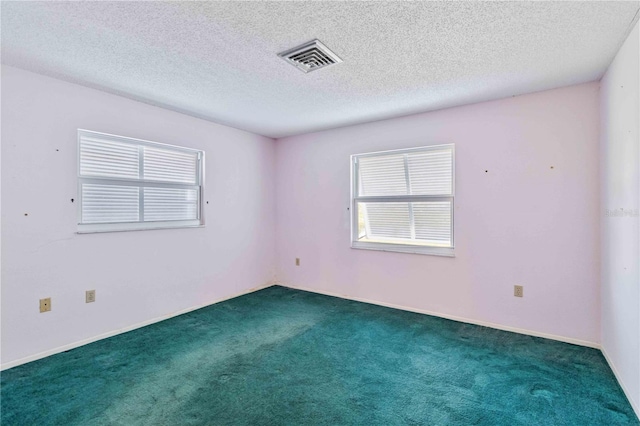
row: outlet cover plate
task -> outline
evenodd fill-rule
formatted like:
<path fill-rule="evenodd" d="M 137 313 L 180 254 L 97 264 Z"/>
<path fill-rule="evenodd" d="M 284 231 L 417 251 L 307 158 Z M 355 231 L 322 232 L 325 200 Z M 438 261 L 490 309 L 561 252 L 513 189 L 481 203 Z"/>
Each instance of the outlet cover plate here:
<path fill-rule="evenodd" d="M 514 288 L 514 296 L 517 297 L 523 297 L 523 286 L 519 285 L 515 285 Z"/>
<path fill-rule="evenodd" d="M 95 302 L 95 290 L 90 290 L 86 291 L 86 303 L 91 303 Z"/>
<path fill-rule="evenodd" d="M 43 298 L 45 299 L 40 299 L 40 313 L 48 312 L 51 311 L 51 298 Z"/>

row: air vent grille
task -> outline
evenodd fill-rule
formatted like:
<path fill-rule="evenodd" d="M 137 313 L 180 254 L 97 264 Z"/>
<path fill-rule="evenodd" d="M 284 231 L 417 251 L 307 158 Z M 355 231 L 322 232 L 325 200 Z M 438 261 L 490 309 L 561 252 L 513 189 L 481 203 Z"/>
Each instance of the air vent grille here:
<path fill-rule="evenodd" d="M 278 55 L 302 71 L 306 73 L 313 71 L 338 63 L 343 62 L 336 54 L 329 50 L 326 46 L 316 39 L 302 45 L 281 53 Z"/>

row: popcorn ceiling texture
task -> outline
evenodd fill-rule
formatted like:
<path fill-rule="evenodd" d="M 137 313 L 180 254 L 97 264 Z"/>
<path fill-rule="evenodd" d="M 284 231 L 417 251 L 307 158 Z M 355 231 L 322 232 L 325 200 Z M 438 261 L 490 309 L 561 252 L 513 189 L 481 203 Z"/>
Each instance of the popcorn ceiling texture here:
<path fill-rule="evenodd" d="M 639 6 L 638 2 L 435 2 L 406 3 L 386 2 L 180 2 L 2 2 L 2 59 L 4 63 L 108 91 L 270 137 L 285 136 L 560 87 L 600 79 L 625 38 Z M 277 53 L 317 37 L 345 61 L 343 63 L 306 75 L 278 57 Z"/>

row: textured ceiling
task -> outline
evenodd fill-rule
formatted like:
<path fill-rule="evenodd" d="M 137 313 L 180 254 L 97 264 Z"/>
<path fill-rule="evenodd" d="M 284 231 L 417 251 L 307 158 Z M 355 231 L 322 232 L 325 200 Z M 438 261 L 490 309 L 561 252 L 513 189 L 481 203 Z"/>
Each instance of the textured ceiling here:
<path fill-rule="evenodd" d="M 548 89 L 599 79 L 620 47 L 639 8 L 639 2 L 260 2 L 6 2 L 2 2 L 2 63 L 76 82 L 267 136 L 279 137 Z M 305 75 L 276 54 L 317 37 L 345 62 Z"/>

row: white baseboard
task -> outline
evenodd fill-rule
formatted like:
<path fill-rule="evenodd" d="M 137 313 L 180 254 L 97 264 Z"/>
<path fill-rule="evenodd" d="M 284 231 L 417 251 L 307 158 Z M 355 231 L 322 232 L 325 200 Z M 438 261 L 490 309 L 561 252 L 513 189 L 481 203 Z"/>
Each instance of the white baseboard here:
<path fill-rule="evenodd" d="M 59 353 L 92 343 L 96 341 L 134 330 L 143 327 L 177 316 L 209 306 L 218 303 L 270 287 L 277 284 L 275 281 L 270 281 L 263 285 L 249 289 L 243 292 L 226 297 L 218 299 L 196 306 L 177 311 L 170 314 L 148 320 L 129 326 L 104 333 L 85 339 L 71 343 L 19 359 L 0 364 L 0 371 L 40 359 Z"/>
<path fill-rule="evenodd" d="M 607 353 L 604 347 L 601 347 L 601 351 L 608 364 L 610 368 L 613 372 L 616 378 L 626 397 L 633 409 L 639 420 L 640 418 L 640 406 L 632 398 L 625 384 L 611 359 Z"/>
<path fill-rule="evenodd" d="M 600 345 L 597 343 L 573 338 L 513 327 L 452 315 L 421 309 L 373 300 L 311 289 L 299 286 L 293 286 L 279 282 L 277 285 L 294 289 L 316 293 L 365 303 L 397 309 L 411 312 L 429 315 L 465 323 L 471 324 L 522 334 L 554 340 L 597 349 L 601 349 Z"/>
<path fill-rule="evenodd" d="M 386 307 L 443 318 L 465 323 L 483 326 L 491 328 L 559 341 L 601 350 L 603 355 L 636 414 L 640 419 L 640 407 L 631 397 L 615 366 L 604 348 L 597 343 L 556 335 L 492 323 L 420 309 L 362 298 L 311 289 L 299 286 L 294 286 L 275 281 L 270 281 L 264 285 L 252 288 L 237 294 L 212 301 L 139 323 L 65 345 L 16 360 L 0 364 L 0 371 L 4 370 L 66 351 L 100 340 L 140 328 L 208 306 L 251 293 L 276 285 L 309 292 Z"/>

